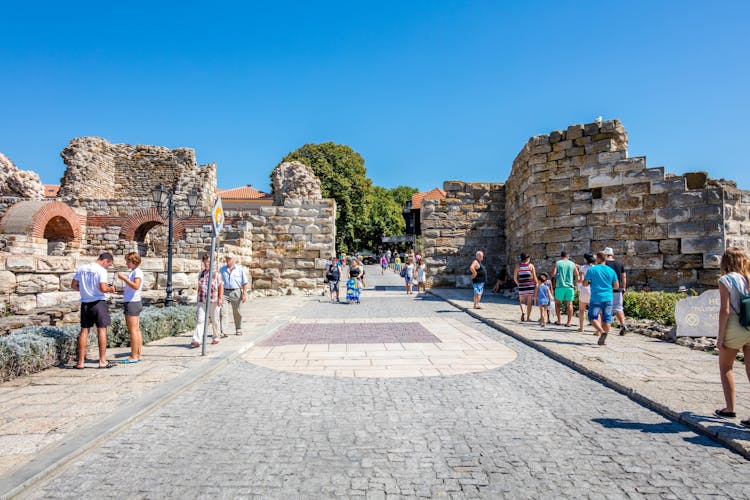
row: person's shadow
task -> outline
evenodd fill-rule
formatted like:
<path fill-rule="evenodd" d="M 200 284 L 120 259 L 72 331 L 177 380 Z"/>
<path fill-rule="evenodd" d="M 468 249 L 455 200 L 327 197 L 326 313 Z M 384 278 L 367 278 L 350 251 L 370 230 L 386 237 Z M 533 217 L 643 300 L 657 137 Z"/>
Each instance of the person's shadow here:
<path fill-rule="evenodd" d="M 687 432 L 693 435 L 683 438 L 684 441 L 704 446 L 717 447 L 725 447 L 720 443 L 715 441 L 709 437 L 695 432 L 681 423 L 669 420 L 657 423 L 647 423 L 615 418 L 595 418 L 591 421 L 598 423 L 606 428 L 632 430 L 644 433 L 665 434 L 674 434 Z"/>

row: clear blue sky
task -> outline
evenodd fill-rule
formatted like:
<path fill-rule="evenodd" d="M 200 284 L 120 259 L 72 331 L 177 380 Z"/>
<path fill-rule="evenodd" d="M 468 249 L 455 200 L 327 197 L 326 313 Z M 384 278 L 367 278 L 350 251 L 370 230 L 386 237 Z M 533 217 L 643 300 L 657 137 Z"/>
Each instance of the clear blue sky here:
<path fill-rule="evenodd" d="M 750 133 L 750 2 L 660 1 L 596 2 L 523 1 L 235 2 L 41 2 L 30 0 L 23 2 L 2 1 L 0 40 L 0 150 L 21 168 L 36 170 L 45 183 L 58 183 L 65 169 L 59 153 L 74 136 L 97 135 L 114 142 L 195 148 L 200 163 L 217 162 L 220 188 L 249 184 L 268 190 L 268 175 L 283 155 L 308 142 L 333 141 L 351 146 L 364 156 L 369 175 L 377 185 L 409 184 L 426 191 L 448 179 L 505 181 L 513 159 L 530 136 L 603 117 L 621 119 L 630 134 L 630 156 L 647 155 L 649 166 L 663 166 L 672 173 L 706 169 L 711 177 L 735 179 L 743 189 L 750 189 L 747 162 Z"/>

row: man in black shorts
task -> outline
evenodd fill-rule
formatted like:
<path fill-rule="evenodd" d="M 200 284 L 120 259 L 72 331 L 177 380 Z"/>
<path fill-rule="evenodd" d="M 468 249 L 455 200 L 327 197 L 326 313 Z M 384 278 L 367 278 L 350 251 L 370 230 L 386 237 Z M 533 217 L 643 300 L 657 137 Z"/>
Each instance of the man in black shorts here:
<path fill-rule="evenodd" d="M 84 367 L 88 336 L 91 327 L 97 326 L 99 353 L 99 368 L 110 368 L 116 365 L 106 360 L 107 328 L 111 322 L 105 293 L 115 293 L 115 287 L 108 284 L 107 269 L 113 264 L 113 256 L 106 252 L 101 254 L 95 262 L 83 265 L 77 269 L 71 284 L 73 290 L 79 291 L 81 298 L 81 306 L 80 321 L 81 329 L 78 340 L 78 360 L 76 368 L 83 369 Z"/>

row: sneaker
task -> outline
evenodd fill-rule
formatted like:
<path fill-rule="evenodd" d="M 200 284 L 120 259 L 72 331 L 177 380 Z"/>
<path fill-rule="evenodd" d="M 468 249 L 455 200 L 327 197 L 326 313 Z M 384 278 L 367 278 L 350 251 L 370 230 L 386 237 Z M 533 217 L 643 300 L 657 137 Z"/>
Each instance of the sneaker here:
<path fill-rule="evenodd" d="M 628 333 L 628 328 L 626 325 L 622 325 L 620 329 L 619 334 L 621 336 L 623 336 Z"/>
<path fill-rule="evenodd" d="M 597 343 L 601 346 L 605 345 L 606 340 L 607 336 L 607 333 L 603 332 L 600 335 L 600 336 Z"/>

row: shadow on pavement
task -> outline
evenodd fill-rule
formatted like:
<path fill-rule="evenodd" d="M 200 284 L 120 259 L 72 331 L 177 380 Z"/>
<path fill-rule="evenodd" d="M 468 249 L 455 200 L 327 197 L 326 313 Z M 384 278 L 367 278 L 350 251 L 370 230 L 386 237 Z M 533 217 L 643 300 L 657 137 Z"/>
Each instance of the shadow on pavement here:
<path fill-rule="evenodd" d="M 645 433 L 664 434 L 690 432 L 690 430 L 680 423 L 672 421 L 657 423 L 645 423 L 613 418 L 596 418 L 591 421 L 598 423 L 607 428 L 634 430 Z M 702 446 L 707 446 L 721 448 L 725 447 L 721 443 L 717 442 L 705 435 L 693 435 L 684 438 L 685 441 Z"/>

